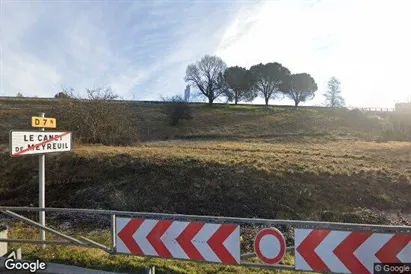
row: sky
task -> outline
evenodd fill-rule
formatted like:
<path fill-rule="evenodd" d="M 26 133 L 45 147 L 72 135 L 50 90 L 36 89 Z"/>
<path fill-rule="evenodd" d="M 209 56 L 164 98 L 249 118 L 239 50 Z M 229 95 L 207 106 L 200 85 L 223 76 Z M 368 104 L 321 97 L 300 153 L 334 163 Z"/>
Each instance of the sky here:
<path fill-rule="evenodd" d="M 240 65 L 247 68 L 258 63 L 278 62 L 289 68 L 292 73 L 308 72 L 319 85 L 314 99 L 304 105 L 323 105 L 328 78 L 336 76 L 342 84 L 342 94 L 348 106 L 357 107 L 394 107 L 395 102 L 411 101 L 411 87 L 403 84 L 405 80 L 410 78 L 411 50 L 411 17 L 408 13 L 411 8 L 411 0 L 287 0 L 256 1 L 212 0 L 193 1 L 185 0 L 140 1 L 24 0 L 0 0 L 0 96 L 14 96 L 19 92 L 26 96 L 51 97 L 63 89 L 72 88 L 84 94 L 86 88 L 110 87 L 124 99 L 141 100 L 159 100 L 160 96 L 183 95 L 186 84 L 184 80 L 186 66 L 199 60 L 206 54 L 219 56 L 230 66 Z M 292 104 L 288 99 L 270 102 L 276 104 Z M 260 97 L 254 103 L 263 103 Z"/>

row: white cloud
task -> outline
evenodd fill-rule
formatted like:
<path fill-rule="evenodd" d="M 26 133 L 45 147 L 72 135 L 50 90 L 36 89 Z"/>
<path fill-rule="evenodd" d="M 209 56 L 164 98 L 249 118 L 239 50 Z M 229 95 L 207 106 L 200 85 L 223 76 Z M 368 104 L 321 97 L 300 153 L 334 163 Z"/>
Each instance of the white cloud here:
<path fill-rule="evenodd" d="M 261 6 L 257 16 L 253 16 L 253 26 L 248 28 L 245 35 L 244 22 L 251 17 L 246 15 L 234 22 L 231 28 L 231 33 L 241 33 L 240 37 L 232 42 L 223 41 L 218 53 L 231 65 L 236 64 L 248 67 L 259 62 L 265 62 L 279 61 L 296 73 L 305 71 L 311 73 L 319 84 L 319 93 L 324 92 L 326 82 L 329 77 L 335 75 L 340 79 L 344 86 L 344 93 L 349 104 L 356 105 L 393 107 L 394 101 L 404 96 L 403 84 L 397 79 L 405 79 L 406 64 L 411 61 L 409 52 L 410 40 L 407 29 L 411 22 L 406 13 L 411 4 L 407 1 L 384 1 L 330 0 L 316 3 L 315 5 L 303 5 L 306 1 L 278 1 L 266 2 Z M 324 99 L 318 93 L 313 103 L 318 103 Z"/>
<path fill-rule="evenodd" d="M 14 95 L 18 92 L 28 95 L 52 96 L 63 87 L 72 87 L 80 91 L 94 86 L 110 86 L 124 98 L 158 99 L 160 94 L 167 95 L 183 92 L 185 85 L 183 80 L 186 66 L 198 60 L 205 54 L 217 54 L 230 65 L 250 66 L 254 64 L 278 61 L 290 68 L 292 72 L 309 72 L 316 79 L 320 89 L 313 103 L 318 104 L 322 99 L 320 95 L 325 89 L 326 82 L 330 76 L 337 76 L 342 82 L 347 102 L 352 105 L 383 106 L 391 107 L 396 100 L 409 95 L 403 79 L 407 79 L 407 67 L 411 60 L 409 49 L 411 45 L 408 27 L 411 23 L 407 13 L 411 4 L 406 0 L 329 0 L 325 1 L 291 0 L 257 2 L 213 1 L 180 1 L 90 2 L 8 1 L 2 0 L 1 5 L 1 47 L 0 95 Z"/>
<path fill-rule="evenodd" d="M 239 5 L 231 2 L 223 3 L 217 6 L 211 2 L 199 2 L 194 5 L 190 2 L 151 1 L 141 2 L 82 2 L 13 1 L 1 6 L 2 13 L 9 15 L 1 17 L 1 25 L 9 30 L 1 34 L 2 45 L 1 64 L 1 94 L 13 95 L 21 91 L 26 95 L 51 96 L 62 88 L 72 87 L 80 92 L 87 88 L 99 86 L 110 86 L 124 98 L 158 98 L 159 93 L 154 95 L 152 90 L 159 90 L 166 86 L 169 92 L 178 92 L 183 84 L 185 66 L 213 50 L 220 39 L 223 28 Z"/>
<path fill-rule="evenodd" d="M 33 90 L 37 91 L 37 95 L 42 96 L 47 96 L 47 89 L 44 87 L 57 87 L 61 78 L 52 65 L 44 62 L 33 56 L 25 52 L 20 50 L 22 46 L 19 41 L 30 28 L 30 26 L 37 22 L 44 11 L 42 8 L 34 6 L 30 2 L 25 5 L 19 2 L 0 1 L 0 42 L 1 40 L 0 49 L 1 60 L 0 69 L 0 95 L 8 94 L 13 95 L 20 92 L 26 95 L 33 94 Z M 21 12 L 9 12 L 11 6 Z M 32 11 L 32 16 L 26 16 Z M 6 25 L 5 22 L 12 22 Z"/>
<path fill-rule="evenodd" d="M 52 65 L 44 63 L 32 56 L 21 53 L 17 55 L 7 51 L 6 54 L 2 60 L 3 63 L 11 64 L 11 66 L 3 66 L 2 69 L 1 77 L 2 90 L 14 92 L 10 95 L 15 95 L 18 91 L 26 95 L 36 95 L 42 97 L 50 96 L 50 89 L 58 90 L 60 85 L 61 77 Z M 4 79 L 13 79 L 13 81 L 4 81 Z"/>
<path fill-rule="evenodd" d="M 144 83 L 144 86 L 137 87 L 138 91 L 137 98 L 144 100 L 158 100 L 160 95 L 167 96 L 177 94 L 183 94 L 186 83 L 184 82 L 185 70 L 188 64 L 195 62 L 205 54 L 215 54 L 222 37 L 226 31 L 231 21 L 236 15 L 239 10 L 239 5 L 229 5 L 214 10 L 210 12 L 204 17 L 205 10 L 198 13 L 200 14 L 192 18 L 196 19 L 189 24 L 180 32 L 185 34 L 181 40 L 177 43 L 171 52 L 167 55 L 165 59 L 159 59 L 150 72 L 150 80 Z M 252 6 L 255 4 L 243 4 L 241 5 Z"/>

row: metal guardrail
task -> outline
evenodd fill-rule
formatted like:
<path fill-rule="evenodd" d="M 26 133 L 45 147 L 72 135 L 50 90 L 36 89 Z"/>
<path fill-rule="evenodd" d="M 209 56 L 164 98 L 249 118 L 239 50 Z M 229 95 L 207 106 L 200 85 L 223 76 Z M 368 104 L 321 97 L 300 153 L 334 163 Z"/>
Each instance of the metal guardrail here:
<path fill-rule="evenodd" d="M 47 244 L 51 244 L 60 245 L 58 244 L 67 245 L 74 245 L 88 247 L 98 248 L 103 250 L 111 254 L 113 250 L 107 247 L 84 237 L 80 237 L 83 241 L 77 239 L 55 230 L 25 217 L 9 210 L 2 210 L 1 208 L 0 212 L 7 215 L 11 217 L 30 224 L 38 228 L 42 231 L 46 231 L 50 233 L 58 236 L 67 240 L 68 241 L 63 242 L 59 241 L 32 240 L 20 239 L 0 239 L 0 242 L 11 242 L 9 243 L 16 242 L 23 243 L 40 244 L 42 245 Z"/>
<path fill-rule="evenodd" d="M 308 228 L 331 229 L 345 230 L 349 231 L 354 229 L 358 231 L 373 231 L 377 230 L 380 232 L 396 232 L 411 233 L 411 226 L 400 226 L 380 225 L 364 224 L 346 223 L 330 222 L 308 221 L 277 219 L 247 218 L 194 215 L 173 214 L 142 212 L 119 211 L 115 210 L 85 209 L 63 208 L 44 208 L 24 207 L 0 206 L 0 211 L 17 211 L 36 212 L 40 211 L 51 212 L 81 213 L 90 214 L 99 214 L 116 216 L 163 219 L 178 221 L 190 220 L 191 221 L 205 221 L 213 223 L 251 224 L 270 225 L 289 225 L 298 228 Z"/>
<path fill-rule="evenodd" d="M 0 212 L 29 223 L 39 228 L 66 239 L 68 241 L 43 241 L 19 239 L 0 239 L 0 242 L 39 244 L 72 245 L 76 245 L 91 248 L 98 248 L 110 254 L 116 254 L 116 233 L 115 228 L 116 216 L 127 217 L 146 218 L 159 220 L 182 221 L 188 221 L 192 222 L 199 221 L 210 223 L 224 224 L 224 223 L 249 225 L 252 224 L 257 224 L 269 226 L 284 225 L 292 226 L 295 228 L 309 228 L 348 231 L 374 232 L 387 233 L 411 233 L 411 226 L 400 226 L 378 225 L 329 222 L 304 221 L 296 220 L 272 219 L 227 217 L 173 214 L 122 211 L 112 210 L 88 209 L 62 208 L 40 208 L 28 207 L 0 206 Z M 111 215 L 111 231 L 110 235 L 111 241 L 111 247 L 108 247 L 84 237 L 79 240 L 38 223 L 18 214 L 12 211 L 38 212 L 41 211 L 50 212 L 71 213 Z M 245 262 L 240 262 L 237 266 L 256 268 L 286 270 L 296 270 L 294 265 L 283 265 L 281 264 L 269 265 Z M 256 256 L 253 252 L 240 255 L 241 260 L 245 260 Z M 287 252 L 292 252 L 295 247 L 287 247 Z M 204 263 L 219 264 L 221 263 L 205 262 L 198 261 L 198 263 Z M 148 258 L 153 256 L 144 256 Z M 185 261 L 190 261 L 183 259 L 179 259 Z"/>
<path fill-rule="evenodd" d="M 392 112 L 396 110 L 395 108 L 378 108 L 374 107 L 374 108 L 369 107 L 367 108 L 357 108 L 363 111 L 376 112 Z"/>
<path fill-rule="evenodd" d="M 10 96 L 0 96 L 0 101 L 2 100 L 25 101 L 23 100 L 42 101 L 60 101 L 65 99 L 54 98 L 34 97 L 25 97 L 21 98 Z M 140 105 L 138 104 L 145 105 L 154 105 L 169 104 L 173 102 L 159 101 L 137 100 L 113 100 L 113 102 L 124 103 L 135 105 Z M 395 111 L 395 108 L 368 107 L 346 107 L 351 110 L 354 109 L 358 109 L 363 111 L 378 112 L 390 112 Z M 329 109 L 329 107 L 323 106 L 298 106 L 298 108 L 317 109 Z M 242 106 L 263 107 L 267 106 L 264 104 L 249 104 L 239 103 L 235 106 Z M 278 105 L 272 104 L 267 107 L 284 108 L 295 108 L 295 105 Z M 195 105 L 206 105 L 209 103 L 203 102 L 189 102 L 190 104 Z M 222 106 L 227 105 L 227 102 L 214 102 L 213 105 Z M 85 99 L 83 101 L 87 102 L 89 100 Z M 234 106 L 234 104 L 230 104 L 228 105 Z"/>

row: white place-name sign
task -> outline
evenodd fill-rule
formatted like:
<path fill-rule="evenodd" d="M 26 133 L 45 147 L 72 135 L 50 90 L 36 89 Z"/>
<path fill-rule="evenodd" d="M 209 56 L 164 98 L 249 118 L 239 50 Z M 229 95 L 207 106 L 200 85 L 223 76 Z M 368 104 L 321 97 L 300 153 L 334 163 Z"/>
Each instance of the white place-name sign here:
<path fill-rule="evenodd" d="M 71 151 L 72 147 L 72 137 L 71 132 L 41 131 L 17 131 L 11 130 L 9 137 L 9 147 L 11 156 L 17 156 L 33 154 L 40 154 L 58 152 L 62 152 Z"/>

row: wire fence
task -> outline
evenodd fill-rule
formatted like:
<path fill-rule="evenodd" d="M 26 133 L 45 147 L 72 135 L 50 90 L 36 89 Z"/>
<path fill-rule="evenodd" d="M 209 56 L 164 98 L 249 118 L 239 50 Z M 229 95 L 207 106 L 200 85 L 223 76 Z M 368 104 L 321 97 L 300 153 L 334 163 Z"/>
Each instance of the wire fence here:
<path fill-rule="evenodd" d="M 50 98 L 36 97 L 22 97 L 22 98 L 10 96 L 0 96 L 0 101 L 6 102 L 15 101 L 13 102 L 32 101 L 41 101 L 45 102 L 50 101 L 59 101 L 63 99 Z M 124 103 L 132 105 L 158 105 L 171 104 L 172 102 L 163 101 L 145 100 L 113 100 L 113 102 Z M 350 110 L 357 109 L 362 111 L 373 112 L 392 112 L 396 110 L 395 108 L 369 107 L 359 107 L 349 106 L 345 108 Z M 297 108 L 316 109 L 331 109 L 331 107 L 324 106 L 318 105 L 314 105 L 308 106 L 302 105 Z M 239 103 L 235 106 L 261 107 L 267 107 L 265 104 Z M 268 107 L 282 108 L 295 108 L 295 105 L 287 105 L 269 104 Z M 225 102 L 214 102 L 213 104 L 219 106 L 223 106 L 232 105 L 234 104 L 228 104 Z M 207 105 L 207 102 L 190 102 L 191 105 Z M 86 98 L 82 101 L 88 101 Z"/>

